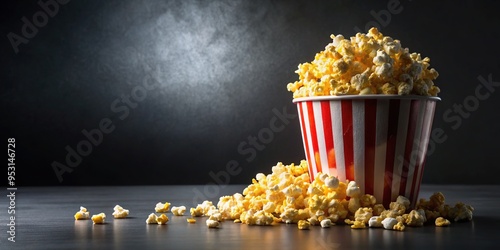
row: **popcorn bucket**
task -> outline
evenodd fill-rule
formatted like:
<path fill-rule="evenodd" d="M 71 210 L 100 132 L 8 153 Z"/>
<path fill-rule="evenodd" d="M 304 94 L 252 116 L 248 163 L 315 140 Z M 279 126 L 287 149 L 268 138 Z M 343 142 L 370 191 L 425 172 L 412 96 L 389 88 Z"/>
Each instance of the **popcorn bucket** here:
<path fill-rule="evenodd" d="M 382 203 L 386 207 L 400 195 L 407 197 L 412 203 L 413 208 L 417 200 L 424 169 L 428 144 L 433 120 L 436 102 L 441 98 L 421 96 L 372 95 L 361 95 L 357 96 L 326 96 L 297 98 L 292 101 L 297 104 L 304 147 L 305 152 L 309 167 L 309 173 L 312 181 L 319 172 L 327 173 L 338 177 L 341 181 L 354 180 L 358 183 L 363 193 L 373 194 L 377 198 L 377 203 Z"/>

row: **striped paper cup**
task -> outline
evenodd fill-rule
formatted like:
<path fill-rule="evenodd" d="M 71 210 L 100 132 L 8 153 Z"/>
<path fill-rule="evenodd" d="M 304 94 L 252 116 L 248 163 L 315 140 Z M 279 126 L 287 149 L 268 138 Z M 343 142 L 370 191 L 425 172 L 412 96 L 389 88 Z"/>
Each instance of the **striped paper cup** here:
<path fill-rule="evenodd" d="M 297 104 L 305 153 L 309 166 L 309 173 L 312 181 L 319 172 L 327 173 L 338 177 L 341 181 L 354 180 L 358 183 L 363 193 L 373 194 L 376 198 L 378 203 L 382 203 L 386 207 L 400 195 L 407 197 L 415 205 L 420 188 L 436 103 L 441 98 L 421 96 L 370 95 L 358 96 L 328 96 L 297 98 L 292 101 Z"/>

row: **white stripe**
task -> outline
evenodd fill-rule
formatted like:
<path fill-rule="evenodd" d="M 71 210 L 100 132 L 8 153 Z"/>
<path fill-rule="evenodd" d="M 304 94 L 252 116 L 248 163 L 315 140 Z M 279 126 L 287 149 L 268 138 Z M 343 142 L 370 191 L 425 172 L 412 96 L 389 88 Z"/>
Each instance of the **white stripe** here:
<path fill-rule="evenodd" d="M 352 102 L 353 124 L 353 137 L 354 159 L 354 177 L 359 186 L 363 195 L 365 192 L 365 188 L 366 184 L 365 177 L 365 139 L 365 102 L 362 100 L 355 100 Z"/>
<path fill-rule="evenodd" d="M 427 149 L 430 137 L 430 135 L 432 124 L 432 119 L 434 114 L 432 110 L 430 111 L 432 112 L 427 112 L 427 108 L 431 106 L 432 105 L 431 101 L 421 101 L 425 104 L 424 113 L 423 111 L 425 117 L 424 118 L 423 129 L 428 133 L 421 135 L 425 137 L 421 138 L 420 151 L 423 154 L 421 160 L 419 164 L 420 167 L 417 171 L 417 177 L 415 185 L 414 190 L 413 189 L 414 195 L 413 200 L 417 200 L 418 196 L 417 190 L 418 191 L 420 185 L 419 181 L 424 167 L 422 164 L 425 160 L 426 155 L 427 153 Z"/>
<path fill-rule="evenodd" d="M 377 100 L 376 123 L 376 134 L 375 161 L 374 178 L 374 195 L 378 200 L 383 201 L 383 196 L 385 169 L 386 156 L 387 146 L 387 137 L 389 109 L 389 100 Z"/>
<path fill-rule="evenodd" d="M 322 116 L 321 103 L 319 102 L 313 102 L 313 106 L 315 121 L 317 137 L 319 154 L 321 167 L 322 171 L 328 173 L 328 160 L 327 156 L 325 139 L 324 130 L 324 124 Z"/>
<path fill-rule="evenodd" d="M 419 140 L 421 135 L 421 131 L 423 120 L 425 114 L 424 110 L 425 106 L 425 102 L 421 101 L 420 100 L 418 107 L 419 111 L 415 128 L 414 138 L 413 138 L 410 156 L 409 168 L 405 192 L 405 196 L 408 197 L 411 193 L 411 187 L 413 183 L 413 179 L 415 174 L 415 166 L 417 163 L 417 157 L 420 151 L 420 142 Z"/>
<path fill-rule="evenodd" d="M 334 138 L 334 144 L 336 160 L 337 171 L 338 177 L 340 181 L 345 181 L 346 178 L 344 151 L 342 125 L 341 101 L 332 101 L 330 103 L 331 115 Z"/>
<path fill-rule="evenodd" d="M 311 164 L 310 169 L 312 169 L 314 173 L 311 173 L 313 178 L 315 177 L 317 172 L 316 167 L 316 165 L 314 156 L 314 152 L 312 144 L 312 137 L 310 128 L 309 111 L 308 112 L 307 102 L 302 102 L 302 107 L 304 111 L 303 116 L 304 114 L 304 119 L 306 127 L 306 134 L 308 142 L 307 146 L 309 150 L 308 149 L 309 155 L 307 156 L 308 158 L 309 164 Z"/>
<path fill-rule="evenodd" d="M 394 201 L 399 195 L 400 186 L 402 171 L 403 173 L 404 154 L 408 129 L 409 115 L 410 114 L 411 100 L 401 100 L 400 103 L 399 115 L 398 124 L 396 144 L 395 151 L 395 155 L 393 171 L 392 187 L 392 191 L 391 200 Z"/>

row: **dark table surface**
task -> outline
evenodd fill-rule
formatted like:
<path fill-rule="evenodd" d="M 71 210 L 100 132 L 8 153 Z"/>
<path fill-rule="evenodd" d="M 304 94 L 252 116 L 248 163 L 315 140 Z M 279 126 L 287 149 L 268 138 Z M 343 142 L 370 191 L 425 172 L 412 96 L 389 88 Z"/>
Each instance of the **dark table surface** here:
<path fill-rule="evenodd" d="M 189 214 L 179 217 L 168 214 L 170 220 L 167 225 L 147 225 L 145 221 L 148 215 L 154 211 L 155 203 L 168 201 L 174 206 L 185 205 L 188 209 L 207 198 L 216 204 L 219 196 L 242 192 L 245 185 L 231 185 L 226 187 L 212 186 L 152 186 L 54 187 L 18 187 L 15 198 L 15 243 L 8 241 L 8 228 L 6 224 L 10 222 L 8 211 L 9 198 L 2 194 L 0 214 L 0 249 L 357 249 L 409 249 L 464 249 L 464 247 L 477 249 L 496 248 L 500 235 L 500 186 L 459 186 L 423 185 L 419 197 L 428 198 L 433 192 L 440 191 L 445 194 L 447 203 L 452 204 L 460 200 L 475 207 L 473 222 L 453 223 L 448 227 L 427 226 L 418 228 L 407 227 L 404 232 L 376 229 L 355 230 L 343 225 L 334 226 L 330 228 L 313 227 L 309 230 L 298 230 L 296 225 L 279 224 L 272 226 L 251 226 L 225 221 L 220 229 L 208 229 L 205 224 L 206 218 L 197 218 L 196 224 L 189 224 L 185 221 Z M 103 211 L 107 217 L 106 224 L 93 226 L 92 221 L 74 221 L 73 216 L 80 206 L 86 207 L 93 215 Z M 130 218 L 118 220 L 112 218 L 113 208 L 117 203 L 130 211 Z"/>

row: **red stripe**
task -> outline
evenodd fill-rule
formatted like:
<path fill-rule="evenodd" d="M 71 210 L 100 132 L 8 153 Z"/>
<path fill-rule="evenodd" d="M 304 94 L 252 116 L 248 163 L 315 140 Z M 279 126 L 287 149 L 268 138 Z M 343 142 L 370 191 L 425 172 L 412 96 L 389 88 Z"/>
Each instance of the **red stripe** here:
<path fill-rule="evenodd" d="M 354 180 L 354 160 L 353 137 L 353 131 L 352 108 L 352 100 L 341 100 L 342 120 L 342 124 L 344 148 L 344 154 L 346 175 L 346 179 L 350 180 Z"/>
<path fill-rule="evenodd" d="M 400 100 L 390 100 L 389 107 L 388 127 L 386 153 L 386 161 L 384 179 L 383 204 L 389 204 L 391 201 L 392 181 L 394 169 L 394 161 L 396 148 L 397 132 L 398 128 L 399 116 Z"/>
<path fill-rule="evenodd" d="M 336 163 L 334 151 L 334 143 L 331 118 L 330 102 L 328 101 L 322 101 L 321 104 L 323 123 L 324 136 L 328 162 L 329 166 L 327 167 L 336 169 Z"/>
<path fill-rule="evenodd" d="M 408 125 L 406 143 L 401 176 L 400 189 L 400 194 L 404 195 L 405 193 L 408 175 L 409 167 L 414 139 L 414 136 L 416 128 L 418 117 L 419 112 L 418 107 L 418 100 L 412 100 L 410 106 L 410 111 Z"/>
<path fill-rule="evenodd" d="M 313 181 L 314 177 L 312 174 L 312 159 L 308 159 L 310 158 L 310 152 L 309 147 L 308 138 L 305 121 L 304 118 L 304 112 L 301 101 L 298 103 L 297 103 L 300 114 L 300 120 L 302 129 L 303 141 L 306 153 L 306 157 L 309 161 L 308 167 L 309 167 L 310 179 L 311 183 Z"/>
<path fill-rule="evenodd" d="M 365 124 L 364 128 L 365 140 L 365 150 L 364 154 L 365 160 L 365 193 L 370 194 L 374 194 L 374 170 L 375 166 L 374 161 L 375 161 L 376 135 L 376 119 L 377 101 L 372 99 L 365 101 Z"/>
<path fill-rule="evenodd" d="M 309 124 L 311 133 L 312 147 L 313 145 L 314 158 L 316 165 L 317 172 L 322 172 L 322 168 L 319 154 L 318 143 L 317 133 L 316 128 L 316 124 L 314 116 L 313 102 L 307 102 L 307 108 L 309 120 Z"/>

